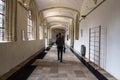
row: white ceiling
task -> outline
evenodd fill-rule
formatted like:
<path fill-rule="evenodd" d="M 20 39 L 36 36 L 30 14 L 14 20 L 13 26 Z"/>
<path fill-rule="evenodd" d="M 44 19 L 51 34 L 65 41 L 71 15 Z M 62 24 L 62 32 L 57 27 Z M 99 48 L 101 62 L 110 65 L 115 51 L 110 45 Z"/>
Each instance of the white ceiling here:
<path fill-rule="evenodd" d="M 66 27 L 67 26 L 62 24 L 68 24 L 66 25 L 72 24 L 72 21 L 73 23 L 76 19 L 76 16 L 79 15 L 80 15 L 81 7 L 84 0 L 34 0 L 36 5 L 37 5 L 38 8 L 40 12 L 41 13 L 43 14 L 43 18 L 46 20 L 47 24 L 48 24 L 55 27 L 56 26 L 57 28 L 62 28 L 63 30 L 63 26 L 65 29 Z M 20 0 L 22 1 L 28 4 L 26 5 L 28 5 L 30 0 Z M 61 24 L 61 27 L 60 26 Z"/>
<path fill-rule="evenodd" d="M 51 26 L 51 29 L 58 29 L 65 30 L 66 32 L 67 28 L 62 25 L 56 25 L 58 26 L 54 25 L 56 26 Z"/>
<path fill-rule="evenodd" d="M 62 26 L 61 29 L 62 27 L 66 28 L 66 26 L 65 24 L 70 25 L 73 23 L 77 23 L 75 22 L 78 17 L 80 18 L 81 15 L 85 15 L 89 13 L 94 7 L 100 3 L 101 2 L 106 0 L 19 0 L 18 1 L 20 2 L 25 5 L 25 6 L 29 8 L 29 5 L 30 1 L 32 2 L 36 2 L 35 3 L 40 13 L 42 13 L 43 19 L 40 21 L 44 21 L 40 23 L 43 23 L 44 25 L 44 23 L 48 25 L 49 27 L 54 26 L 54 27 L 57 26 L 55 27 L 60 28 L 59 24 L 60 25 Z M 68 26 L 67 26 L 68 29 L 70 27 Z M 97 2 L 97 3 L 94 2 L 98 1 Z"/>
<path fill-rule="evenodd" d="M 59 6 L 63 7 L 66 7 L 74 9 L 80 11 L 83 0 L 35 0 L 36 3 L 39 9 L 40 10 L 41 10 L 52 7 L 61 7 Z"/>
<path fill-rule="evenodd" d="M 73 17 L 73 19 L 78 12 L 78 11 L 73 10 L 66 7 L 50 7 L 52 8 L 48 8 L 41 11 L 42 13 L 43 11 L 43 16 L 46 17 L 58 15 L 61 16 L 66 16 Z"/>
<path fill-rule="evenodd" d="M 46 19 L 48 23 L 50 22 L 54 22 L 52 21 L 57 22 L 67 22 L 68 23 L 72 21 L 73 20 L 69 18 L 59 17 L 50 17 Z"/>

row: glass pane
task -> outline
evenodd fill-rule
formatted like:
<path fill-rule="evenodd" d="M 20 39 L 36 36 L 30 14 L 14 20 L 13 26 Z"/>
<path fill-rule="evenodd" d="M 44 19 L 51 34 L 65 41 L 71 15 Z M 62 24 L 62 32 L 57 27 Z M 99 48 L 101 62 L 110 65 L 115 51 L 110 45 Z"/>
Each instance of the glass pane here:
<path fill-rule="evenodd" d="M 3 28 L 0 28 L 0 41 L 2 41 L 3 40 L 4 30 Z"/>
<path fill-rule="evenodd" d="M 2 15 L 0 15 L 0 23 L 3 23 Z"/>
<path fill-rule="evenodd" d="M 28 14 L 28 20 L 27 24 L 28 22 L 27 27 L 28 39 L 29 40 L 33 40 L 33 30 L 31 17 L 31 11 L 29 11 Z"/>
<path fill-rule="evenodd" d="M 0 13 L 4 14 L 4 2 L 0 0 Z"/>
<path fill-rule="evenodd" d="M 29 25 L 32 26 L 32 22 L 31 19 Z"/>
<path fill-rule="evenodd" d="M 4 15 L 5 17 L 4 13 L 4 9 L 5 11 L 4 7 L 5 9 L 4 4 L 4 0 L 0 0 L 0 42 L 4 41 L 4 35 L 5 31 L 4 26 Z"/>
<path fill-rule="evenodd" d="M 0 42 L 2 39 L 2 30 L 0 28 Z"/>
<path fill-rule="evenodd" d="M 29 17 L 27 20 L 27 21 L 29 25 Z"/>
<path fill-rule="evenodd" d="M 0 13 L 4 14 L 4 6 L 0 4 Z"/>
<path fill-rule="evenodd" d="M 31 26 L 29 31 L 32 32 L 32 28 Z"/>
<path fill-rule="evenodd" d="M 4 4 L 3 0 L 0 0 L 0 4 L 4 5 Z"/>
<path fill-rule="evenodd" d="M 3 14 L 2 16 L 0 13 L 0 19 L 2 19 Z"/>
<path fill-rule="evenodd" d="M 0 24 L 0 28 L 2 28 L 3 27 L 1 22 Z"/>

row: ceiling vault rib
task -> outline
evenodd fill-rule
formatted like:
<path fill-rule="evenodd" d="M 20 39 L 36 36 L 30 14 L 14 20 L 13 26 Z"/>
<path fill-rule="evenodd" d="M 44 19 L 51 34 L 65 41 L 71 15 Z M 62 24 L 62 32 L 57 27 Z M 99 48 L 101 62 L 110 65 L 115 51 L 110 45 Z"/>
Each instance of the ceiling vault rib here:
<path fill-rule="evenodd" d="M 48 8 L 40 10 L 40 12 L 41 12 L 52 9 L 57 9 L 58 8 L 65 9 L 77 12 L 79 15 L 80 13 L 78 10 L 66 7 L 51 7 L 49 8 Z"/>
<path fill-rule="evenodd" d="M 59 17 L 63 18 L 61 17 L 71 19 L 72 21 L 75 20 L 71 17 L 65 16 L 51 16 L 44 18 L 44 21 L 48 19 L 49 18 Z"/>
<path fill-rule="evenodd" d="M 47 24 L 50 24 L 54 23 L 58 24 L 58 21 L 52 21 Z M 64 24 L 62 23 L 67 24 L 68 24 L 70 23 L 66 22 L 59 21 L 59 25 L 60 23 Z"/>
<path fill-rule="evenodd" d="M 51 27 L 56 25 L 58 24 L 53 24 L 48 27 Z M 67 27 L 67 25 L 63 24 L 62 25 Z"/>
<path fill-rule="evenodd" d="M 58 15 L 53 15 L 55 16 L 50 16 L 43 18 L 45 19 L 53 17 L 59 17 L 68 18 L 73 20 L 73 18 L 68 16 L 64 16 Z"/>

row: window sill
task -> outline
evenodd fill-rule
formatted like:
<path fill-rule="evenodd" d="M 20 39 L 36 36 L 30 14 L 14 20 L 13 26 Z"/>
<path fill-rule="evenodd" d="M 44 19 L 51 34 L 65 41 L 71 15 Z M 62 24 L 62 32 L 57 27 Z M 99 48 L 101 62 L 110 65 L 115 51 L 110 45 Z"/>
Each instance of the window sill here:
<path fill-rule="evenodd" d="M 13 41 L 0 41 L 0 45 L 2 43 L 8 43 Z"/>

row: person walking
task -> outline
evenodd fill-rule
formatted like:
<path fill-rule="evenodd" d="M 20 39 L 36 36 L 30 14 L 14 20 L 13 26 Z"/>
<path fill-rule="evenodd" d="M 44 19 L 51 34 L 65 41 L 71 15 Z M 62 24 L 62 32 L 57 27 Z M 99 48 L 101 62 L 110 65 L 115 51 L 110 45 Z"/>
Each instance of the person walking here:
<path fill-rule="evenodd" d="M 56 42 L 58 54 L 58 61 L 59 59 L 61 63 L 62 62 L 63 52 L 63 50 L 64 42 L 62 38 L 61 33 L 59 33 L 57 37 Z"/>

